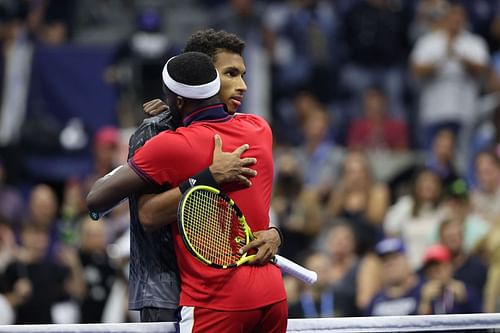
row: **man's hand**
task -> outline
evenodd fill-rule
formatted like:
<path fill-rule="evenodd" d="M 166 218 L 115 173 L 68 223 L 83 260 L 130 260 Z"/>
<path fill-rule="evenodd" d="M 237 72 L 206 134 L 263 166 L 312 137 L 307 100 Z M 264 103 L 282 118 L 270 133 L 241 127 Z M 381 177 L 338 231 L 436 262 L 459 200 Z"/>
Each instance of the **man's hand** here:
<path fill-rule="evenodd" d="M 244 253 L 252 249 L 257 249 L 257 253 L 253 260 L 248 263 L 251 265 L 262 265 L 267 263 L 277 254 L 279 246 L 281 245 L 281 239 L 277 230 L 273 229 L 267 229 L 269 230 L 258 231 L 254 233 L 255 239 L 240 249 L 240 253 Z"/>
<path fill-rule="evenodd" d="M 145 114 L 149 117 L 159 115 L 159 114 L 167 109 L 167 105 L 160 99 L 154 99 L 143 104 L 143 109 Z"/>
<path fill-rule="evenodd" d="M 222 184 L 237 181 L 249 187 L 252 185 L 248 177 L 254 177 L 257 175 L 256 171 L 247 167 L 255 164 L 257 162 L 255 158 L 241 158 L 241 155 L 249 148 L 248 144 L 244 144 L 232 152 L 228 153 L 222 151 L 222 138 L 218 135 L 214 135 L 215 145 L 213 155 L 213 161 L 209 168 L 214 179 L 218 184 Z"/>

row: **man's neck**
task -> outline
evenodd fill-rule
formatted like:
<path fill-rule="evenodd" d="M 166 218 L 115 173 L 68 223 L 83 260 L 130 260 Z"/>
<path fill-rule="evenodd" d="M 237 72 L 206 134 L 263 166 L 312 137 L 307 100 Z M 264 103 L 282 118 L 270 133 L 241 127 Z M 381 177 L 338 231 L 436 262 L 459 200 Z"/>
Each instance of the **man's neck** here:
<path fill-rule="evenodd" d="M 193 123 L 201 121 L 220 122 L 225 121 L 231 117 L 227 112 L 225 105 L 220 102 L 216 101 L 214 104 L 208 104 L 204 103 L 200 105 L 193 108 L 193 111 L 184 116 L 182 121 L 184 126 L 188 126 Z"/>

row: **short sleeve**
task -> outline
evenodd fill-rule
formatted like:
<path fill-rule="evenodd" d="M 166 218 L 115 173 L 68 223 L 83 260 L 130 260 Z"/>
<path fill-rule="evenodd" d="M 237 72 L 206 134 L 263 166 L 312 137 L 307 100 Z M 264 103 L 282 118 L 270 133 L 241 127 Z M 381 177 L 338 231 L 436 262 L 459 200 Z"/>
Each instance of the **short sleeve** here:
<path fill-rule="evenodd" d="M 410 56 L 411 60 L 414 64 L 421 65 L 427 65 L 436 62 L 445 57 L 445 49 L 443 44 L 441 40 L 441 36 L 434 34 L 430 35 L 425 35 L 418 40 Z"/>
<path fill-rule="evenodd" d="M 462 40 L 457 47 L 457 52 L 466 59 L 472 62 L 484 65 L 488 63 L 489 59 L 489 55 L 486 43 L 483 39 L 475 36 L 470 36 Z"/>
<path fill-rule="evenodd" d="M 176 185 L 177 176 L 176 163 L 184 148 L 182 137 L 171 132 L 164 132 L 152 138 L 142 147 L 138 149 L 133 157 L 129 161 L 129 166 L 140 176 L 145 180 L 153 185 L 162 186 L 167 184 L 172 185 Z"/>

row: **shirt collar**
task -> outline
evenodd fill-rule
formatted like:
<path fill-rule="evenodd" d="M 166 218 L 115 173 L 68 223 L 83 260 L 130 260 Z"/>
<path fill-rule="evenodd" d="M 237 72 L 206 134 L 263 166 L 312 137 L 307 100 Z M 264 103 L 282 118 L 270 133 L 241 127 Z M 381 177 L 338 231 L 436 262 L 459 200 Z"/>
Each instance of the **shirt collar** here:
<path fill-rule="evenodd" d="M 203 107 L 196 110 L 191 113 L 183 118 L 183 125 L 188 126 L 193 123 L 198 122 L 223 122 L 228 120 L 232 117 L 227 112 L 225 105 L 221 103 Z"/>

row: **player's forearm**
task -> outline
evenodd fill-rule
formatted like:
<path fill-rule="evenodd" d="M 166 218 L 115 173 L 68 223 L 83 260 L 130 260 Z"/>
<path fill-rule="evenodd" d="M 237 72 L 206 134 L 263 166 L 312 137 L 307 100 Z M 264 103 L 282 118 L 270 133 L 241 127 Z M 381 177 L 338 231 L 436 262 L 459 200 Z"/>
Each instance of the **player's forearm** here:
<path fill-rule="evenodd" d="M 112 184 L 109 184 L 109 180 L 104 179 L 106 178 L 101 178 L 95 182 L 87 196 L 86 201 L 89 211 L 94 212 L 102 212 L 106 211 L 110 209 L 119 203 L 126 195 L 116 190 Z"/>
<path fill-rule="evenodd" d="M 122 165 L 105 176 L 97 180 L 92 187 L 86 199 L 87 206 L 91 212 L 104 212 L 114 207 L 122 200 L 132 194 L 147 190 L 148 186 L 128 165 Z"/>
<path fill-rule="evenodd" d="M 153 230 L 176 221 L 178 204 L 181 198 L 181 193 L 178 187 L 159 194 L 147 195 L 142 195 L 139 200 L 139 218 L 143 226 L 148 230 Z"/>

